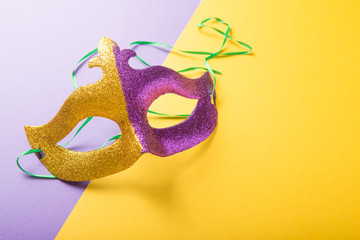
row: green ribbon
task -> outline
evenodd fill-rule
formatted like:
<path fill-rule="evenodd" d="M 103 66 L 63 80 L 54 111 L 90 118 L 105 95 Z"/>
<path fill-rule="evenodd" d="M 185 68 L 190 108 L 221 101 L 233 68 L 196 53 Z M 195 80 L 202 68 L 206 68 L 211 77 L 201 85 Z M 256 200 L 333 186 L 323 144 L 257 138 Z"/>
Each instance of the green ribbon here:
<path fill-rule="evenodd" d="M 210 28 L 224 36 L 222 43 L 218 51 L 214 52 L 196 51 L 189 51 L 177 49 L 169 45 L 161 43 L 156 42 L 142 41 L 136 41 L 129 44 L 129 46 L 138 45 L 150 45 L 160 47 L 165 47 L 176 51 L 182 53 L 186 54 L 199 55 L 203 55 L 207 56 L 204 60 L 205 67 L 191 67 L 178 71 L 179 73 L 197 70 L 205 70 L 209 71 L 212 77 L 214 82 L 212 91 L 211 95 L 213 96 L 215 91 L 216 82 L 216 78 L 215 74 L 221 74 L 221 72 L 212 69 L 209 63 L 209 60 L 215 57 L 220 56 L 228 56 L 249 54 L 253 50 L 248 44 L 234 39 L 229 35 L 231 30 L 230 25 L 222 20 L 216 17 L 212 17 L 204 20 L 196 26 L 200 28 L 205 27 Z M 35 153 L 41 152 L 41 149 L 33 149 L 26 151 L 17 157 L 16 163 L 20 170 L 29 175 L 35 177 L 41 178 L 56 179 L 55 175 L 43 175 L 33 174 L 25 170 L 20 166 L 19 161 L 20 157 L 30 154 Z M 76 78 L 76 71 L 79 66 L 86 60 L 91 56 L 98 52 L 97 48 L 88 53 L 79 60 L 76 64 L 72 72 L 72 80 L 75 91 L 78 88 Z M 249 50 L 244 51 L 226 52 L 222 52 L 224 47 L 226 43 L 229 39 L 242 46 Z M 71 139 L 61 147 L 64 147 L 70 143 L 82 130 L 92 119 L 94 117 L 88 117 L 85 121 L 79 128 Z M 214 20 L 226 26 L 226 31 L 224 32 L 220 30 L 220 29 L 204 24 L 212 20 Z M 188 117 L 190 114 L 171 114 L 161 113 L 150 110 L 147 111 L 150 113 L 155 114 L 160 116 L 175 117 Z M 105 147 L 109 142 L 121 138 L 121 133 L 111 138 L 104 143 L 99 149 Z M 151 65 L 137 55 L 136 56 L 141 62 L 147 66 Z"/>
<path fill-rule="evenodd" d="M 58 178 L 53 175 L 43 175 L 33 174 L 27 171 L 22 168 L 19 162 L 20 157 L 30 154 L 35 153 L 41 152 L 41 149 L 31 149 L 27 151 L 26 151 L 18 156 L 16 161 L 17 165 L 21 171 L 22 170 L 25 173 L 33 177 L 42 178 L 55 179 Z"/>

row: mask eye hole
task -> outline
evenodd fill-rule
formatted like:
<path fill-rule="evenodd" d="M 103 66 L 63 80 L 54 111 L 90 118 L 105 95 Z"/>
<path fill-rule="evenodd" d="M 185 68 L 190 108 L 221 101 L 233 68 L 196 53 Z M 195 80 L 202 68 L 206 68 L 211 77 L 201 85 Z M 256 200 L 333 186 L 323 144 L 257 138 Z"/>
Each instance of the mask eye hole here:
<path fill-rule="evenodd" d="M 90 151 L 98 149 L 107 141 L 112 137 L 116 135 L 120 134 L 120 129 L 116 122 L 106 118 L 98 117 L 93 117 L 91 121 L 85 126 L 71 142 L 63 147 L 70 150 L 82 152 Z M 62 146 L 68 142 L 75 135 L 78 130 L 87 119 L 83 119 L 67 136 L 57 143 L 57 145 Z M 113 142 L 111 142 L 106 145 L 109 145 Z"/>
<path fill-rule="evenodd" d="M 198 100 L 194 99 L 186 98 L 179 95 L 169 93 L 161 96 L 154 101 L 149 108 L 149 110 L 154 111 L 160 113 L 174 115 L 186 115 L 184 114 L 190 115 L 196 106 Z M 180 117 L 167 116 L 163 116 L 147 112 L 148 121 L 151 127 L 156 128 L 165 128 L 173 126 L 178 124 L 182 122 L 187 118 L 186 116 Z"/>

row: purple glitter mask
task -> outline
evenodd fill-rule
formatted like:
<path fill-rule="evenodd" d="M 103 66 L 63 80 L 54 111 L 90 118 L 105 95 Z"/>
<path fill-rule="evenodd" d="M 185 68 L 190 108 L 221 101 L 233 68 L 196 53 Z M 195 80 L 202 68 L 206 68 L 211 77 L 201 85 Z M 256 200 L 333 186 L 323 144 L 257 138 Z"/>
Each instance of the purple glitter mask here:
<path fill-rule="evenodd" d="M 210 136 L 217 124 L 217 108 L 212 102 L 212 95 L 213 83 L 210 75 L 207 71 L 200 78 L 190 79 L 171 69 L 161 66 L 154 66 L 143 69 L 134 69 L 130 67 L 128 62 L 130 58 L 136 56 L 135 51 L 127 49 L 121 50 L 116 43 L 107 38 L 102 38 L 99 43 L 99 51 L 100 57 L 94 57 L 89 63 L 89 67 L 97 66 L 103 69 L 103 77 L 97 82 L 83 86 L 74 91 L 65 102 L 57 115 L 47 124 L 37 127 L 25 127 L 26 134 L 32 148 L 41 148 L 45 155 L 41 160 L 42 162 L 52 174 L 61 179 L 71 181 L 79 181 L 95 179 L 119 172 L 129 167 L 145 152 L 164 157 L 186 150 L 198 144 Z M 116 122 L 121 129 L 122 137 L 109 146 L 97 150 L 86 152 L 79 152 L 66 149 L 56 144 L 70 132 L 81 120 L 91 116 L 105 117 Z M 147 110 L 155 99 L 166 93 L 173 93 L 187 98 L 198 99 L 198 103 L 189 117 L 181 123 L 171 127 L 159 129 L 150 126 L 147 117 Z"/>

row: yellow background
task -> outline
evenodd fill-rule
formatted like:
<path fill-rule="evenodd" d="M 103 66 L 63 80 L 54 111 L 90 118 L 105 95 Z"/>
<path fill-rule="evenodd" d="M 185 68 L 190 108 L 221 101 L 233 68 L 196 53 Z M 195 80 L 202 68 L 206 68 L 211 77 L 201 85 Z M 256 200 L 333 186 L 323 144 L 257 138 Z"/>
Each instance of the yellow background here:
<path fill-rule="evenodd" d="M 360 239 L 360 69 L 359 65 L 360 49 L 360 1 L 281 1 L 277 0 L 225 1 L 204 0 L 199 7 L 175 45 L 179 48 L 189 50 L 217 50 L 222 40 L 216 33 L 206 29 L 199 30 L 194 26 L 206 17 L 217 16 L 231 24 L 234 37 L 250 44 L 254 49 L 253 55 L 211 59 L 212 68 L 224 72 L 218 79 L 217 92 L 218 100 L 219 122 L 216 132 L 209 139 L 194 148 L 167 158 L 145 155 L 130 169 L 115 175 L 91 182 L 58 235 L 57 239 Z M 177 70 L 194 65 L 202 66 L 201 58 L 185 57 L 171 53 L 164 64 Z M 167 101 L 163 99 L 156 102 L 153 107 L 159 110 L 185 109 L 188 103 L 180 107 L 176 101 Z"/>

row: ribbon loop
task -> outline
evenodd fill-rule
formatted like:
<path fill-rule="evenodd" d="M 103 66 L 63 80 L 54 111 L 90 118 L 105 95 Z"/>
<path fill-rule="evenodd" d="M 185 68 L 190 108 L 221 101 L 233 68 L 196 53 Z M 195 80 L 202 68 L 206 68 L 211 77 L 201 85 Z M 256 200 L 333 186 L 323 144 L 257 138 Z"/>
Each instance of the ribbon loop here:
<path fill-rule="evenodd" d="M 26 151 L 18 156 L 16 161 L 17 165 L 21 171 L 22 170 L 25 173 L 33 177 L 42 178 L 52 179 L 56 179 L 58 178 L 53 175 L 43 175 L 33 174 L 29 172 L 22 168 L 19 162 L 20 157 L 34 153 L 40 153 L 41 151 L 41 149 L 33 149 Z"/>
<path fill-rule="evenodd" d="M 218 33 L 224 36 L 224 38 L 220 47 L 216 52 L 196 51 L 180 50 L 166 44 L 157 42 L 141 41 L 135 41 L 129 44 L 129 46 L 144 45 L 148 45 L 168 48 L 184 54 L 202 55 L 206 56 L 204 62 L 205 67 L 191 67 L 184 69 L 178 71 L 179 73 L 197 70 L 205 70 L 209 71 L 213 79 L 212 99 L 216 98 L 214 94 L 216 85 L 216 78 L 215 74 L 221 74 L 221 72 L 212 69 L 208 61 L 213 58 L 219 56 L 228 56 L 249 54 L 253 49 L 247 44 L 243 42 L 233 39 L 230 35 L 230 25 L 219 18 L 215 17 L 211 17 L 204 20 L 195 26 L 200 28 L 205 27 L 212 29 Z M 80 67 L 83 62 L 96 53 L 97 53 L 98 49 L 96 48 L 88 53 L 79 60 L 76 64 L 72 72 L 72 81 L 75 91 L 78 87 L 76 77 L 76 71 L 78 67 Z M 19 158 L 25 155 L 33 153 L 38 153 L 42 151 L 39 149 L 32 149 L 23 153 L 19 156 L 16 161 L 19 168 L 25 173 L 31 176 L 39 178 L 57 178 L 52 175 L 39 175 L 30 173 L 25 170 L 20 166 L 19 162 Z M 249 49 L 245 51 L 231 52 L 223 52 L 225 44 L 229 39 L 242 46 Z M 94 117 L 88 117 L 85 121 L 79 128 L 71 139 L 61 147 L 64 147 L 70 143 L 91 120 Z M 188 117 L 190 114 L 178 114 L 174 115 L 170 114 L 156 112 L 148 109 L 148 112 L 154 114 L 162 116 L 173 117 Z M 214 20 L 226 26 L 226 30 L 225 32 L 217 28 L 216 28 L 204 23 Z M 121 133 L 111 138 L 104 143 L 99 149 L 105 147 L 108 142 L 121 138 Z M 136 56 L 141 62 L 147 66 L 151 66 L 147 62 L 137 55 Z"/>

